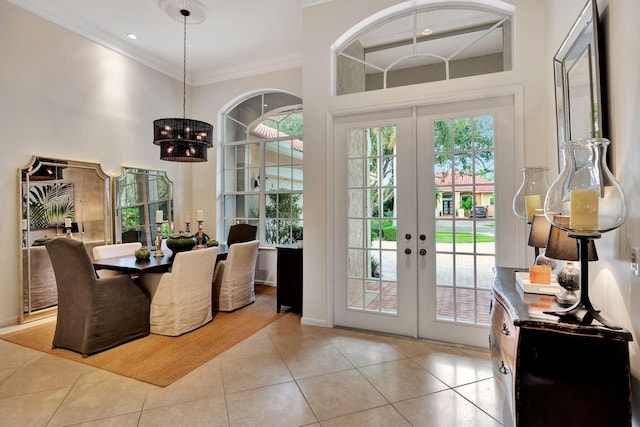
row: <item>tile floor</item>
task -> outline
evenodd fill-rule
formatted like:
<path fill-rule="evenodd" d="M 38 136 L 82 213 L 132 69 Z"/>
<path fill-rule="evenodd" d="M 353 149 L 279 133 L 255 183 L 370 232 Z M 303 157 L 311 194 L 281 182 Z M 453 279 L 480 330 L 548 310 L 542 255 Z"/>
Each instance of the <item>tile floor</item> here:
<path fill-rule="evenodd" d="M 299 315 L 289 314 L 164 389 L 0 340 L 0 426 L 261 426 L 349 426 L 501 426 L 503 417 L 504 393 L 493 377 L 488 352 L 404 338 L 301 325 Z"/>

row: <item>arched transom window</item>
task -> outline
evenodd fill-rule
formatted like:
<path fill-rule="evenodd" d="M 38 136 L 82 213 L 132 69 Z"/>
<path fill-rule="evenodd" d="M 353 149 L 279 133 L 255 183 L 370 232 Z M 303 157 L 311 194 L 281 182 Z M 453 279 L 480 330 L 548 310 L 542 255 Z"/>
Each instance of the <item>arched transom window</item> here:
<path fill-rule="evenodd" d="M 335 94 L 340 95 L 443 80 L 512 70 L 512 17 L 515 7 L 499 1 L 492 1 L 491 6 L 486 2 L 434 3 L 402 11 L 384 11 L 370 19 L 372 23 L 360 28 L 354 28 L 345 34 L 334 49 L 336 55 Z"/>

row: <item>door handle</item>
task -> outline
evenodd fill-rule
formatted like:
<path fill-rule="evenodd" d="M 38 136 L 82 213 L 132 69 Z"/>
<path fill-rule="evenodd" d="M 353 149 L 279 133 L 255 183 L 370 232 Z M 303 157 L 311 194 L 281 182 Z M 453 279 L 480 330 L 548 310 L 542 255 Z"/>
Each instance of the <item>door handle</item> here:
<path fill-rule="evenodd" d="M 426 235 L 422 234 L 419 236 L 419 238 L 421 241 L 425 241 L 426 239 Z"/>
<path fill-rule="evenodd" d="M 407 240 L 411 240 L 412 236 L 412 235 L 408 233 L 406 234 L 405 235 L 405 239 Z"/>
<path fill-rule="evenodd" d="M 406 248 L 404 251 L 404 252 L 406 255 L 410 255 L 412 252 L 413 251 L 409 248 Z"/>
<path fill-rule="evenodd" d="M 419 254 L 422 256 L 425 256 L 427 252 L 426 249 L 423 248 L 419 250 Z"/>

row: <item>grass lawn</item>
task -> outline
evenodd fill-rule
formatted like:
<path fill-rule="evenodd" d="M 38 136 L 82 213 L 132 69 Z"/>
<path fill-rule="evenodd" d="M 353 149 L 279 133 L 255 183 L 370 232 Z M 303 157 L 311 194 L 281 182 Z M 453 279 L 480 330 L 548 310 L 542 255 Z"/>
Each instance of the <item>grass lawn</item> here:
<path fill-rule="evenodd" d="M 473 243 L 473 234 L 469 232 L 456 232 L 456 243 Z M 436 232 L 436 243 L 452 243 L 453 241 L 452 232 Z M 494 236 L 490 235 L 478 234 L 476 236 L 476 242 L 494 242 Z"/>

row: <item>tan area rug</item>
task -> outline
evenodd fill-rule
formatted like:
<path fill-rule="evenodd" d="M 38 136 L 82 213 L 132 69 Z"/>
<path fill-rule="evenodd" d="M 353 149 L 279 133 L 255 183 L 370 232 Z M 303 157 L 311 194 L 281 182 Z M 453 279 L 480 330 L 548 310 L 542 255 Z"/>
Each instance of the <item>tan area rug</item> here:
<path fill-rule="evenodd" d="M 52 349 L 51 345 L 55 328 L 55 321 L 0 336 L 4 340 L 139 380 L 163 387 L 168 385 L 283 316 L 285 313 L 276 313 L 276 288 L 271 286 L 256 285 L 256 302 L 231 313 L 215 312 L 213 321 L 193 331 L 178 337 L 170 337 L 152 334 L 83 359 L 80 354 L 64 349 Z"/>

